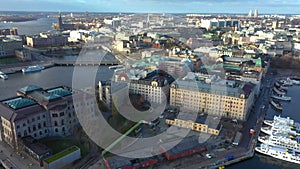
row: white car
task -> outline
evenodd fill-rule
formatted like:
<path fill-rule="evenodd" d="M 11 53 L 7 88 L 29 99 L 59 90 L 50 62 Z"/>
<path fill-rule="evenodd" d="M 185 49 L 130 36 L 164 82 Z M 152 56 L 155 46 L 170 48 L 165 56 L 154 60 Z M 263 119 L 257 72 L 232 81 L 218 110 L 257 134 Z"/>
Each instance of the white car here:
<path fill-rule="evenodd" d="M 213 157 L 209 154 L 206 154 L 206 157 L 210 159 Z"/>

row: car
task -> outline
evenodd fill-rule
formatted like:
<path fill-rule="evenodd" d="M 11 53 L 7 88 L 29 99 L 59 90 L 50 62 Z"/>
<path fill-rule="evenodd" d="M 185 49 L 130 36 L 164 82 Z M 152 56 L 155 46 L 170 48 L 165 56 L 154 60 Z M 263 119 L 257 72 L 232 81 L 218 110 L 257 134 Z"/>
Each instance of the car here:
<path fill-rule="evenodd" d="M 210 159 L 212 158 L 212 155 L 208 154 L 206 154 L 206 157 Z"/>

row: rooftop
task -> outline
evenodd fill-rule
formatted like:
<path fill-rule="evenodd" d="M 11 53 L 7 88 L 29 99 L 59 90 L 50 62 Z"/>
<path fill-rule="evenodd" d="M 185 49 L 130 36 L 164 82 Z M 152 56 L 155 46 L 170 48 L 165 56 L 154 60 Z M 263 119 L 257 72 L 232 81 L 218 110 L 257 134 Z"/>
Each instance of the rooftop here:
<path fill-rule="evenodd" d="M 52 156 L 46 159 L 45 162 L 48 163 L 48 164 L 53 162 L 59 159 L 72 153 L 78 150 L 80 150 L 77 146 L 73 146 L 69 148 L 67 148 L 67 149 Z"/>
<path fill-rule="evenodd" d="M 72 94 L 72 91 L 64 88 L 63 87 L 60 87 L 56 88 L 47 90 L 48 93 L 52 95 L 57 95 L 61 97 L 62 97 Z"/>
<path fill-rule="evenodd" d="M 27 86 L 26 86 L 20 89 L 19 92 L 23 93 L 24 94 L 28 94 L 30 92 L 38 90 L 42 90 L 42 88 L 38 86 L 33 85 L 29 85 Z"/>
<path fill-rule="evenodd" d="M 191 150 L 198 148 L 205 148 L 205 146 L 201 145 L 199 142 L 197 137 L 195 136 L 192 136 L 185 138 L 179 143 L 175 146 L 171 143 L 170 142 L 159 145 L 165 150 L 168 150 L 167 153 L 172 156 L 173 155 L 175 155 L 183 153 L 188 151 Z M 177 141 L 173 142 L 176 143 L 177 143 Z"/>
<path fill-rule="evenodd" d="M 15 110 L 27 107 L 33 105 L 37 104 L 36 103 L 36 102 L 30 99 L 21 97 L 16 97 L 18 98 L 15 98 L 3 101 L 2 103 L 6 104 L 11 108 Z"/>
<path fill-rule="evenodd" d="M 247 90 L 244 90 L 243 91 L 245 83 L 236 81 L 223 81 L 223 83 L 207 83 L 199 81 L 179 80 L 171 84 L 176 88 L 177 88 L 185 90 L 190 90 L 213 94 L 230 96 L 232 97 L 236 97 L 240 98 L 240 94 L 245 94 L 245 96 L 246 98 L 251 90 L 250 91 L 248 87 Z"/>

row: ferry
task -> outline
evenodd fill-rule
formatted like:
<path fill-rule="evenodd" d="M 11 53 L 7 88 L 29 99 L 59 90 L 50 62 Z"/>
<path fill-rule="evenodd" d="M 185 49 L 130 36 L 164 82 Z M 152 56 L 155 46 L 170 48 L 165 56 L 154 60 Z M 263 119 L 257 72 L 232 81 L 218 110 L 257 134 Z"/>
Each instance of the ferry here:
<path fill-rule="evenodd" d="M 300 138 L 296 136 L 291 135 L 284 133 L 272 133 L 272 135 L 263 136 L 259 136 L 258 138 L 258 142 L 259 141 L 262 143 L 273 146 L 277 146 L 283 148 L 289 148 L 295 151 L 300 152 Z"/>
<path fill-rule="evenodd" d="M 255 146 L 255 151 L 256 151 L 263 154 L 279 159 L 290 162 L 300 164 L 300 153 L 288 148 L 282 148 L 274 146 L 271 146 L 263 143 L 256 147 Z"/>
<path fill-rule="evenodd" d="M 34 66 L 30 66 L 22 69 L 22 72 L 25 73 L 35 72 L 43 70 L 45 68 L 42 66 L 36 65 Z"/>
<path fill-rule="evenodd" d="M 274 115 L 273 120 L 264 120 L 264 124 L 268 125 L 269 126 L 279 125 L 282 124 L 280 125 L 296 126 L 296 127 L 300 126 L 300 124 L 296 122 L 292 119 L 289 117 L 285 117 L 287 118 L 279 116 L 275 116 Z"/>
<path fill-rule="evenodd" d="M 292 98 L 287 96 L 281 95 L 283 96 L 272 95 L 271 97 L 278 100 L 287 101 L 291 101 Z"/>
<path fill-rule="evenodd" d="M 8 78 L 8 76 L 4 73 L 0 71 L 0 78 L 4 79 L 5 80 L 9 79 Z"/>
<path fill-rule="evenodd" d="M 278 125 L 272 126 L 261 127 L 261 131 L 266 134 L 271 135 L 272 135 L 273 132 L 278 132 L 291 134 L 296 136 L 300 135 L 300 129 L 299 127 L 284 125 L 280 124 L 276 124 Z"/>
<path fill-rule="evenodd" d="M 278 110 L 281 111 L 283 110 L 282 104 L 279 102 L 272 99 L 271 98 L 270 104 Z"/>

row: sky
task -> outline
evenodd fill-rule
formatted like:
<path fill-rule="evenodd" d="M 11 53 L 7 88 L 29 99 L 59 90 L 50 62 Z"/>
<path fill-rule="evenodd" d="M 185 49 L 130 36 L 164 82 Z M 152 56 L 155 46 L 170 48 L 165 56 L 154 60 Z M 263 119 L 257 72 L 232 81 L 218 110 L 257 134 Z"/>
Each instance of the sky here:
<path fill-rule="evenodd" d="M 300 14 L 300 0 L 0 0 L 1 4 L 0 11 L 50 11 L 57 12 L 55 11 L 70 12 L 135 12 L 144 13 L 244 13 L 248 13 L 250 9 L 258 9 L 258 13 L 285 14 Z"/>

